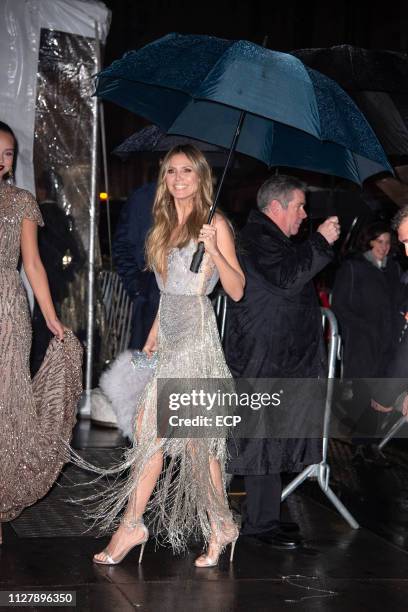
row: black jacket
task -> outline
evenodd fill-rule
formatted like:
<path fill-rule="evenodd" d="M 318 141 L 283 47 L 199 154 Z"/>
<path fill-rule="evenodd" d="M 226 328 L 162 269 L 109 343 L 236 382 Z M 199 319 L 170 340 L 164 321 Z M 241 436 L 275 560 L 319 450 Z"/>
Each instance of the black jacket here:
<path fill-rule="evenodd" d="M 379 269 L 360 254 L 344 261 L 337 272 L 333 292 L 333 311 L 338 319 L 343 345 L 343 374 L 345 378 L 364 378 L 385 377 L 392 354 L 396 347 L 399 330 L 402 326 L 403 318 L 399 313 L 403 306 L 403 294 L 406 287 L 400 282 L 401 271 L 397 262 L 389 258 L 385 269 Z"/>
<path fill-rule="evenodd" d="M 116 268 L 125 288 L 133 303 L 133 311 L 131 337 L 129 347 L 141 350 L 145 342 L 157 312 L 160 294 L 157 285 L 154 274 L 145 270 L 145 257 L 144 252 L 146 235 L 152 224 L 152 208 L 156 187 L 155 183 L 150 183 L 133 192 L 122 209 L 113 243 L 113 258 Z"/>
<path fill-rule="evenodd" d="M 400 394 L 405 391 L 408 391 L 408 334 L 405 333 L 396 345 L 386 370 L 385 374 L 385 378 L 381 378 L 377 380 L 371 381 L 371 397 L 384 406 L 389 406 L 393 405 Z"/>
<path fill-rule="evenodd" d="M 315 288 L 311 279 L 331 261 L 333 255 L 331 247 L 320 233 L 313 234 L 309 240 L 296 244 L 290 239 L 265 215 L 258 211 L 252 211 L 241 234 L 239 258 L 246 277 L 245 297 L 238 303 L 231 302 L 229 306 L 226 351 L 227 362 L 234 377 L 249 378 L 316 378 L 326 375 L 326 357 L 322 333 L 320 309 Z M 239 474 L 261 474 L 285 471 L 298 471 L 305 465 L 320 460 L 319 441 L 265 439 L 233 440 L 230 450 L 232 457 L 228 471 Z"/>

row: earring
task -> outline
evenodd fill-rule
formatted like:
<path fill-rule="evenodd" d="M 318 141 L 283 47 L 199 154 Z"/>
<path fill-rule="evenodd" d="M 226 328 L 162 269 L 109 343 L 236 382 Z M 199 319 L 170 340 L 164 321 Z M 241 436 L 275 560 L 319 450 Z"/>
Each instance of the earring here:
<path fill-rule="evenodd" d="M 9 170 L 7 180 L 9 184 L 13 185 L 14 183 L 14 176 L 13 171 L 11 168 L 10 171 Z"/>

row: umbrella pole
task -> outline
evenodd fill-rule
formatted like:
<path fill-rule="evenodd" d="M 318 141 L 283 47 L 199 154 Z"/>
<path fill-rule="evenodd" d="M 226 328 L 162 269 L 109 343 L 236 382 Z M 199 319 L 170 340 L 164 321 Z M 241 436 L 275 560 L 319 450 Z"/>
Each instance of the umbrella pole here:
<path fill-rule="evenodd" d="M 210 224 L 214 216 L 225 177 L 230 166 L 240 133 L 246 112 L 245 111 L 241 111 L 236 128 L 235 132 L 229 151 L 226 163 L 217 189 L 216 194 L 207 219 L 207 224 Z M 194 253 L 190 267 L 190 272 L 198 273 L 204 253 L 204 242 L 199 242 L 195 253 Z"/>

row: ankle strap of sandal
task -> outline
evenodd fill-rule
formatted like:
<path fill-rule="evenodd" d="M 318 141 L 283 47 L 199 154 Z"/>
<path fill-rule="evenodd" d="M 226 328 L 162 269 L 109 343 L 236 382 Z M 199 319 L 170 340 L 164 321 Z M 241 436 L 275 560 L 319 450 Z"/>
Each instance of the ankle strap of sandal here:
<path fill-rule="evenodd" d="M 130 529 L 134 529 L 139 526 L 144 526 L 143 518 L 142 517 L 138 519 L 129 519 L 125 517 L 123 517 L 121 521 L 121 522 L 125 527 Z"/>

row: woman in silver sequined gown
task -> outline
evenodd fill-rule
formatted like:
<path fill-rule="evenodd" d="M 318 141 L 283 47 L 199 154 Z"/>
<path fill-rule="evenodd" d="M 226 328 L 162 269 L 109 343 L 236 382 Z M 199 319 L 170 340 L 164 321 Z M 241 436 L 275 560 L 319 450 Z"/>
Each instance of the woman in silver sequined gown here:
<path fill-rule="evenodd" d="M 76 406 L 81 390 L 81 347 L 71 332 L 65 331 L 56 316 L 49 292 L 47 279 L 38 254 L 36 238 L 37 224 L 43 224 L 40 212 L 32 195 L 27 191 L 8 184 L 7 179 L 12 173 L 15 144 L 14 135 L 8 126 L 0 122 L 0 421 L 0 535 L 2 523 L 16 518 L 24 508 L 34 503 L 46 494 L 56 479 L 67 457 L 66 445 L 69 441 L 74 423 Z M 17 268 L 21 251 L 26 273 L 50 329 L 57 336 L 50 344 L 42 366 L 32 382 L 29 371 L 29 360 L 31 341 L 31 325 L 26 295 Z"/>
<path fill-rule="evenodd" d="M 122 464 L 109 473 L 118 473 L 130 467 L 130 475 L 104 495 L 94 515 L 107 529 L 113 524 L 121 510 L 126 509 L 106 550 L 94 556 L 95 563 L 118 564 L 134 546 L 145 543 L 149 534 L 143 520 L 144 512 L 154 533 L 161 536 L 177 551 L 186 549 L 188 535 L 200 529 L 208 546 L 207 553 L 196 559 L 196 565 L 203 567 L 217 564 L 220 551 L 226 544 L 234 543 L 239 533 L 229 510 L 225 488 L 224 469 L 226 457 L 226 438 L 158 438 L 156 421 L 157 411 L 157 380 L 163 378 L 184 378 L 231 379 L 220 343 L 214 313 L 208 297 L 220 277 L 225 292 L 238 301 L 243 295 L 244 277 L 236 257 L 233 236 L 228 224 L 220 214 L 212 225 L 205 224 L 212 196 L 211 172 L 202 153 L 190 145 L 172 149 L 162 163 L 153 213 L 154 223 L 146 248 L 148 264 L 154 269 L 161 294 L 159 312 L 143 350 L 149 357 L 157 349 L 158 363 L 155 375 L 147 386 L 137 409 L 134 446 L 128 452 Z M 189 269 L 198 240 L 204 242 L 205 253 L 199 274 L 194 274 Z"/>

